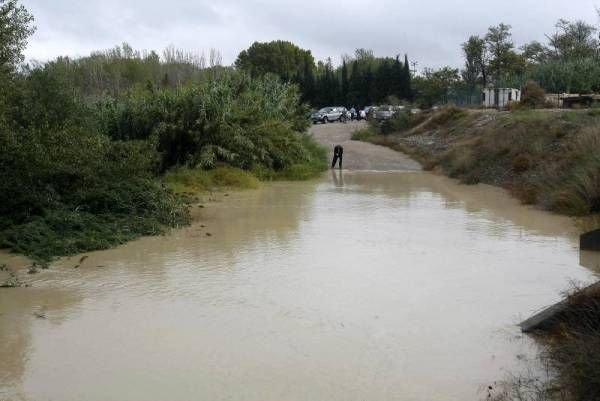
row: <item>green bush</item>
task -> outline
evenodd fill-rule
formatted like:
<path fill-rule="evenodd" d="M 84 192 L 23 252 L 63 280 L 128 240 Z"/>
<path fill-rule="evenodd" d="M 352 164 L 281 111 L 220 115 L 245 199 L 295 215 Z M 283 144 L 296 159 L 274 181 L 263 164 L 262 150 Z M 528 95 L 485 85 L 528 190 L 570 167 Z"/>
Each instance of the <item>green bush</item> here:
<path fill-rule="evenodd" d="M 521 101 L 520 103 L 515 103 L 515 107 L 528 108 L 536 109 L 539 108 L 545 108 L 548 106 L 548 102 L 546 100 L 546 94 L 544 90 L 534 81 L 529 80 L 524 86 Z"/>
<path fill-rule="evenodd" d="M 158 159 L 156 152 L 148 143 L 136 141 L 130 142 L 111 141 L 107 136 L 86 133 L 73 129 L 55 131 L 29 130 L 20 132 L 3 126 L 0 130 L 0 175 L 4 178 L 0 182 L 0 245 L 46 261 L 55 256 L 102 248 L 142 235 L 161 232 L 167 227 L 187 223 L 187 211 L 183 204 L 153 179 Z"/>
<path fill-rule="evenodd" d="M 310 158 L 301 139 L 302 133 L 308 126 L 305 106 L 300 104 L 298 93 L 294 86 L 282 83 L 274 76 L 251 80 L 241 74 L 229 74 L 221 79 L 174 90 L 151 91 L 145 90 L 133 91 L 123 98 L 106 102 L 98 109 L 105 130 L 112 138 L 124 140 L 137 139 L 148 139 L 154 142 L 162 156 L 161 166 L 162 170 L 178 165 L 186 165 L 196 168 L 213 168 L 219 163 L 225 163 L 246 170 L 262 167 L 279 171 L 296 164 L 308 162 Z"/>

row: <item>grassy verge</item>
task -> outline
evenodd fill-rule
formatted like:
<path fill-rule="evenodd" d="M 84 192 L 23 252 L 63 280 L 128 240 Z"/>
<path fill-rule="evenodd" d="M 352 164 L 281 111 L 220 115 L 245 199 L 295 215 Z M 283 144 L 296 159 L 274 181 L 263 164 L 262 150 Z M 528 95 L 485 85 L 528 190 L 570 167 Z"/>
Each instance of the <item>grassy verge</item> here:
<path fill-rule="evenodd" d="M 596 110 L 561 111 L 553 110 L 523 110 L 511 112 L 479 111 L 465 111 L 452 106 L 435 113 L 425 122 L 413 128 L 387 135 L 370 136 L 365 140 L 408 153 L 422 163 L 426 169 L 437 169 L 468 184 L 483 183 L 504 187 L 524 203 L 562 214 L 579 216 L 600 213 L 600 183 L 598 179 L 600 168 L 600 113 Z"/>
<path fill-rule="evenodd" d="M 354 132 L 351 137 L 352 140 L 357 141 L 367 141 L 378 135 L 377 131 L 370 127 L 368 128 L 362 129 Z"/>
<path fill-rule="evenodd" d="M 173 191 L 178 194 L 192 194 L 210 191 L 221 188 L 255 189 L 259 187 L 260 182 L 252 173 L 236 168 L 222 166 L 213 170 L 193 169 L 182 167 L 177 168 L 168 172 L 163 178 L 166 185 Z"/>

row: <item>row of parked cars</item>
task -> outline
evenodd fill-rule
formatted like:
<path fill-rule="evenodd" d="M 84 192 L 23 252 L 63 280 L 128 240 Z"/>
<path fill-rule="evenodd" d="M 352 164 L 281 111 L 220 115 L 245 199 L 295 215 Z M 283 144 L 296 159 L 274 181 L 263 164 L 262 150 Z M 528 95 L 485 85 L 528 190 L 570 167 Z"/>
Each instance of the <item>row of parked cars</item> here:
<path fill-rule="evenodd" d="M 396 113 L 402 111 L 409 112 L 412 114 L 417 114 L 421 112 L 421 110 L 416 108 L 408 109 L 404 106 L 396 106 L 385 105 L 381 106 L 366 106 L 363 110 L 352 112 L 344 107 L 326 107 L 312 113 L 311 112 L 310 119 L 314 124 L 318 123 L 343 122 L 350 120 L 373 119 L 377 121 L 383 121 L 391 119 Z"/>

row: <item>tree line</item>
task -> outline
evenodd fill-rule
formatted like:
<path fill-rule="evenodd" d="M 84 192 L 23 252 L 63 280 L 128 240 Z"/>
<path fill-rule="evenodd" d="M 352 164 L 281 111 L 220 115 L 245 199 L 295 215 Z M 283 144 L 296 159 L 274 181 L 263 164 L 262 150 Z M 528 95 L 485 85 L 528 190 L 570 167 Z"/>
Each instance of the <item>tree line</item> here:
<path fill-rule="evenodd" d="M 411 101 L 414 95 L 411 84 L 412 78 L 408 57 L 376 57 L 370 49 L 357 49 L 353 56 L 347 55 L 343 56 L 341 65 L 334 66 L 331 59 L 315 62 L 310 50 L 302 49 L 290 42 L 282 41 L 273 41 L 264 43 L 256 42 L 240 53 L 235 63 L 235 67 L 255 77 L 271 73 L 299 86 L 304 101 L 316 107 L 337 105 L 351 107 L 359 107 L 386 102 Z"/>
<path fill-rule="evenodd" d="M 533 81 L 540 85 L 547 93 L 600 93 L 600 45 L 599 28 L 584 21 L 571 21 L 560 19 L 555 25 L 555 32 L 546 35 L 546 43 L 531 41 L 518 47 L 512 37 L 512 26 L 502 23 L 490 27 L 484 35 L 472 35 L 460 46 L 465 62 L 462 68 L 448 66 L 437 69 L 426 69 L 415 81 L 417 96 L 421 102 L 428 104 L 451 102 L 455 103 L 478 104 L 481 89 L 489 86 L 523 88 L 528 81 Z"/>

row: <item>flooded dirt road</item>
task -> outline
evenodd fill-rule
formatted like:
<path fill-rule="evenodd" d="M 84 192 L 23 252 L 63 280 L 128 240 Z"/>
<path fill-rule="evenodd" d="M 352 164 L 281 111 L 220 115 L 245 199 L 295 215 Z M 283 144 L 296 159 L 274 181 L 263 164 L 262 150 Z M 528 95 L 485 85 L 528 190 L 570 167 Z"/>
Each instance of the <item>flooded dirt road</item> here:
<path fill-rule="evenodd" d="M 310 132 L 316 140 L 330 151 L 330 156 L 333 157 L 333 149 L 335 145 L 342 145 L 344 149 L 344 159 L 343 168 L 350 170 L 387 171 L 420 171 L 421 167 L 419 163 L 415 161 L 406 155 L 385 147 L 359 141 L 351 141 L 352 132 L 362 129 L 367 128 L 367 122 L 349 122 L 345 124 L 340 123 L 320 124 L 313 125 Z"/>
<path fill-rule="evenodd" d="M 520 206 L 501 190 L 485 186 L 463 187 L 446 178 L 420 172 L 334 172 L 312 182 L 271 184 L 259 190 L 237 193 L 198 210 L 201 219 L 193 226 L 164 237 L 146 238 L 112 250 L 93 253 L 75 270 L 80 258 L 66 259 L 31 280 L 32 288 L 0 290 L 0 400 L 110 401 L 147 400 L 343 400 L 464 401 L 482 398 L 481 388 L 522 366 L 520 361 L 535 354 L 534 342 L 521 334 L 515 325 L 534 311 L 557 300 L 571 279 L 589 282 L 595 273 L 581 266 L 576 236 L 569 220 Z M 3 255 L 8 264 L 17 264 L 19 258 Z"/>

